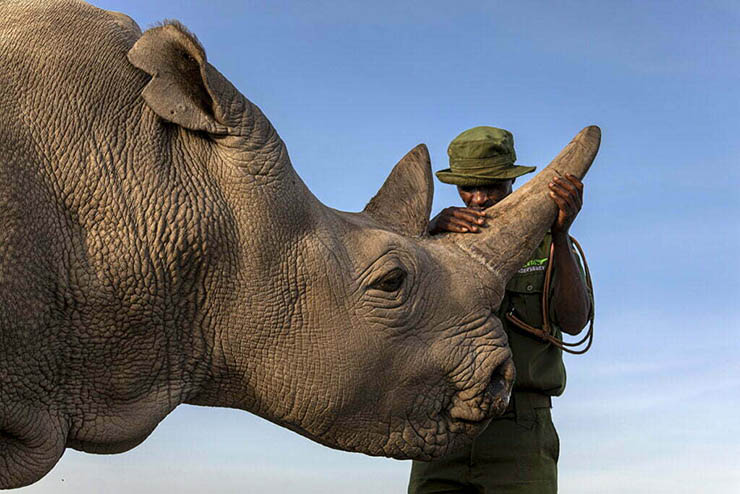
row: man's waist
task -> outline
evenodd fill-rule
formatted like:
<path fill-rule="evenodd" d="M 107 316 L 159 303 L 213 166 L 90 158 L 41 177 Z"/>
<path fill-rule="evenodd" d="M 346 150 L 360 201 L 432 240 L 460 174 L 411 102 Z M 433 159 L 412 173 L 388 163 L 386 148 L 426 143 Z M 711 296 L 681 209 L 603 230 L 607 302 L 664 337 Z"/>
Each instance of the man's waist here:
<path fill-rule="evenodd" d="M 552 408 L 552 403 L 551 396 L 542 393 L 527 391 L 520 391 L 517 390 L 513 391 L 507 408 L 505 413 L 513 412 L 518 409 Z"/>

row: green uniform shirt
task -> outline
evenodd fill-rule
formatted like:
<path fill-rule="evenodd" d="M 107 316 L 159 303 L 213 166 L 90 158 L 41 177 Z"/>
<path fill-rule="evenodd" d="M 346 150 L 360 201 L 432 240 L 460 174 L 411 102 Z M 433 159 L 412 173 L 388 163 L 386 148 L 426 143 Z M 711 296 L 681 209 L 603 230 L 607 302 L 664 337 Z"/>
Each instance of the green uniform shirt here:
<path fill-rule="evenodd" d="M 517 272 L 507 285 L 498 315 L 508 336 L 516 369 L 516 380 L 514 389 L 518 391 L 529 391 L 541 393 L 551 396 L 558 396 L 563 393 L 566 383 L 566 372 L 562 357 L 562 350 L 519 328 L 507 320 L 505 316 L 514 307 L 515 315 L 524 322 L 537 328 L 543 328 L 542 311 L 542 300 L 545 275 L 550 256 L 551 234 L 547 233 L 530 260 Z M 551 305 L 550 319 L 556 338 L 562 339 L 562 333 L 554 316 Z"/>

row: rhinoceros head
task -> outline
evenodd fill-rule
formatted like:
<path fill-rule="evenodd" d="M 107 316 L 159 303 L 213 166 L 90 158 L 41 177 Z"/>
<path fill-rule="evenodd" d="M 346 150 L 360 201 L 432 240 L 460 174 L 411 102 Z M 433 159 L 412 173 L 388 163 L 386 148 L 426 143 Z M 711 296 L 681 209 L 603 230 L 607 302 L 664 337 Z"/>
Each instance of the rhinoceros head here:
<path fill-rule="evenodd" d="M 0 95 L 5 135 L 16 131 L 16 140 L 0 139 L 3 266 L 0 365 L 0 464 L 17 466 L 0 474 L 0 487 L 22 486 L 45 475 L 67 447 L 101 453 L 123 452 L 145 439 L 163 417 L 182 402 L 245 409 L 331 447 L 399 458 L 433 459 L 472 439 L 507 403 L 515 373 L 505 335 L 495 314 L 509 277 L 529 257 L 555 216 L 555 206 L 546 194 L 546 183 L 558 172 L 584 176 L 598 148 L 599 130 L 586 127 L 540 175 L 488 211 L 489 225 L 481 235 L 426 235 L 433 191 L 429 159 L 425 146 L 417 146 L 401 160 L 362 213 L 345 213 L 326 207 L 313 196 L 293 169 L 284 143 L 262 113 L 207 61 L 204 49 L 182 25 L 170 23 L 143 32 L 126 16 L 101 11 L 76 0 L 9 3 L 0 19 L 1 68 L 9 89 Z M 79 39 L 95 40 L 80 50 Z"/>

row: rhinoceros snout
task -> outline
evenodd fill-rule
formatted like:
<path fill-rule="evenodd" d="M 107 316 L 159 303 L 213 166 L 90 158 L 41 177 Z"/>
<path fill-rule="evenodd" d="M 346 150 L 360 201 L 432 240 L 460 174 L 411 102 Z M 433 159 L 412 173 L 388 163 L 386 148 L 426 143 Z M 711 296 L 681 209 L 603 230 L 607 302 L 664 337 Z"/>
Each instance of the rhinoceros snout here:
<path fill-rule="evenodd" d="M 511 354 L 508 350 L 495 367 L 489 380 L 477 386 L 459 392 L 452 398 L 448 414 L 454 420 L 469 423 L 478 423 L 503 414 L 508 405 L 515 376 L 515 370 Z"/>

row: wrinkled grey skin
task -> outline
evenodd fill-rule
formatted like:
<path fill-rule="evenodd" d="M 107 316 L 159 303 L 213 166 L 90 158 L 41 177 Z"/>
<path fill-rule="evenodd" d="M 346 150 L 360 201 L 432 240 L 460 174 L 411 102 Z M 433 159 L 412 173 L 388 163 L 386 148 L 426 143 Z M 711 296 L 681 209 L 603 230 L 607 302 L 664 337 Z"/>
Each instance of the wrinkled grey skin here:
<path fill-rule="evenodd" d="M 507 280 L 538 243 L 556 213 L 545 186 L 556 170 L 583 176 L 598 149 L 599 129 L 587 127 L 542 174 L 489 212 L 494 225 L 474 240 L 457 235 L 425 237 L 432 196 L 432 182 L 427 148 L 419 145 L 400 161 L 381 190 L 362 213 L 344 213 L 323 206 L 296 175 L 282 141 L 262 113 L 209 64 L 198 42 L 178 25 L 172 23 L 143 33 L 127 16 L 103 11 L 77 0 L 45 1 L 0 1 L 0 349 L 0 488 L 18 487 L 38 480 L 53 467 L 67 447 L 98 453 L 124 452 L 142 442 L 165 416 L 181 403 L 242 408 L 331 447 L 399 458 L 432 459 L 472 439 L 507 403 L 514 375 L 506 337 L 493 314 Z"/>

